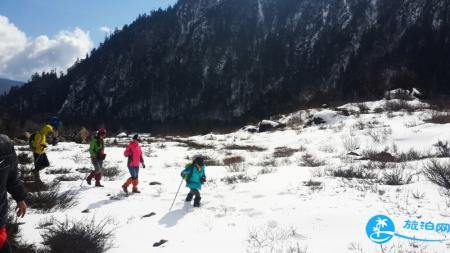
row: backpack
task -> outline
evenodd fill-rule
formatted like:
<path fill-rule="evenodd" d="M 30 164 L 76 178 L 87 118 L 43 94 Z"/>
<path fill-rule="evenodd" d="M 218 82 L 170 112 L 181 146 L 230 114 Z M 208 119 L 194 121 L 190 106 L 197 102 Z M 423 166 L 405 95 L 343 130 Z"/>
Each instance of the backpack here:
<path fill-rule="evenodd" d="M 189 168 L 189 170 L 187 174 L 186 174 L 184 178 L 187 183 L 188 183 L 193 173 L 193 169 L 194 169 L 192 166 L 192 164 L 189 164 L 185 166 L 185 169 Z"/>
<path fill-rule="evenodd" d="M 28 143 L 29 141 L 29 146 L 32 151 L 34 151 L 34 141 L 36 134 L 37 133 L 32 133 L 29 138 Z"/>

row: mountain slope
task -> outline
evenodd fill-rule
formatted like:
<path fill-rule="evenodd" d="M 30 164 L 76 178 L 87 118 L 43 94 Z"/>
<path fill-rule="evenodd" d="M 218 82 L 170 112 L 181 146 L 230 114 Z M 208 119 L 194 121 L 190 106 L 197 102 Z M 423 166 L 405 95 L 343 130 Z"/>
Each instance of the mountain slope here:
<path fill-rule="evenodd" d="M 415 86 L 429 95 L 449 93 L 448 87 L 450 60 L 449 2 L 442 0 L 411 0 L 405 1 L 375 0 L 321 0 L 244 0 L 180 0 L 174 7 L 157 11 L 148 16 L 141 16 L 133 23 L 116 32 L 86 59 L 75 65 L 59 81 L 64 93 L 60 94 L 64 99 L 50 110 L 59 113 L 68 120 L 119 122 L 127 126 L 146 125 L 151 123 L 188 122 L 228 122 L 264 116 L 292 109 L 310 103 L 326 103 L 343 100 L 379 97 L 386 90 L 390 88 Z M 26 99 L 15 106 L 21 111 L 34 110 L 26 105 Z"/>
<path fill-rule="evenodd" d="M 3 94 L 9 91 L 10 88 L 15 86 L 19 86 L 23 84 L 23 82 L 10 80 L 8 79 L 0 78 L 0 94 Z"/>

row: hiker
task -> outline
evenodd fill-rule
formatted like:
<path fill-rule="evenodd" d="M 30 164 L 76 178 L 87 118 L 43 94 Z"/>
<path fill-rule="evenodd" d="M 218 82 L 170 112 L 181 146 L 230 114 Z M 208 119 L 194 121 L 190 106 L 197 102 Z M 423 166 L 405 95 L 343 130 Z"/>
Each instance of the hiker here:
<path fill-rule="evenodd" d="M 48 145 L 47 142 L 47 136 L 53 133 L 57 129 L 60 124 L 60 120 L 56 117 L 52 117 L 49 124 L 44 125 L 40 130 L 40 131 L 30 136 L 30 145 L 33 152 L 34 162 L 34 170 L 32 171 L 35 182 L 42 183 L 40 176 L 40 170 L 41 170 L 51 165 L 50 164 L 46 154 L 46 149 Z"/>
<path fill-rule="evenodd" d="M 104 152 L 104 139 L 106 135 L 106 128 L 100 128 L 92 139 L 89 150 L 91 159 L 94 169 L 86 179 L 88 185 L 90 185 L 93 178 L 95 179 L 95 187 L 104 187 L 100 182 L 102 177 L 103 169 L 103 162 L 107 156 Z"/>
<path fill-rule="evenodd" d="M 190 202 L 195 195 L 194 203 L 193 207 L 199 207 L 201 198 L 199 190 L 201 189 L 201 185 L 206 181 L 205 168 L 204 159 L 201 157 L 196 157 L 193 162 L 185 166 L 185 169 L 181 172 L 181 176 L 186 180 L 186 186 L 191 189 L 186 198 L 185 202 Z"/>
<path fill-rule="evenodd" d="M 12 198 L 16 201 L 17 205 L 16 209 L 18 217 L 24 217 L 27 207 L 25 200 L 27 196 L 25 189 L 18 177 L 18 169 L 17 171 L 18 162 L 14 147 L 8 136 L 0 134 L 0 253 L 11 253 L 12 251 L 8 242 L 7 241 L 7 232 L 6 227 L 8 207 L 8 203 L 7 192 L 11 194 Z"/>
<path fill-rule="evenodd" d="M 143 157 L 141 148 L 139 144 L 140 140 L 139 139 L 139 135 L 135 134 L 130 142 L 126 148 L 124 152 L 124 157 L 128 157 L 128 161 L 127 165 L 131 176 L 126 181 L 122 186 L 125 193 L 128 193 L 128 187 L 131 183 L 133 185 L 132 190 L 133 193 L 140 193 L 137 187 L 139 183 L 138 177 L 140 164 L 142 164 L 142 167 L 145 168 L 145 165 Z"/>

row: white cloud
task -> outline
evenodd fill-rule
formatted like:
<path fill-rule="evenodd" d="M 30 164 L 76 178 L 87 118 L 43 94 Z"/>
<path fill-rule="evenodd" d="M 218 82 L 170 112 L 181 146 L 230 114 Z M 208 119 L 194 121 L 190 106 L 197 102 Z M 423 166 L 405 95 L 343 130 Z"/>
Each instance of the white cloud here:
<path fill-rule="evenodd" d="M 103 26 L 99 28 L 101 32 L 108 34 L 112 32 L 112 29 L 106 26 Z"/>
<path fill-rule="evenodd" d="M 26 81 L 36 72 L 48 71 L 54 69 L 58 72 L 64 71 L 74 63 L 77 58 L 84 58 L 87 53 L 93 48 L 93 43 L 88 33 L 77 27 L 72 31 L 61 31 L 52 38 L 45 35 L 39 36 L 33 39 L 27 39 L 24 33 L 19 30 L 3 16 L 0 16 L 0 37 L 4 38 L 3 33 L 8 34 L 4 39 L 0 40 L 0 75 L 7 78 Z"/>

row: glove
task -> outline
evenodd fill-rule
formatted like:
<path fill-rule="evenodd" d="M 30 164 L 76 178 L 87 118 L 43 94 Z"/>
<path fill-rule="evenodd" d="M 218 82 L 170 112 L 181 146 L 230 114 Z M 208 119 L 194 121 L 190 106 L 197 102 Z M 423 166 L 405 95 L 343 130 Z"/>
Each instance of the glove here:
<path fill-rule="evenodd" d="M 41 144 L 41 147 L 45 149 L 46 147 L 47 149 L 47 145 L 45 144 Z"/>
<path fill-rule="evenodd" d="M 146 167 L 145 164 L 142 164 L 142 167 L 145 168 Z"/>
<path fill-rule="evenodd" d="M 204 176 L 202 176 L 200 180 L 202 185 L 204 183 L 206 182 L 206 177 Z"/>

